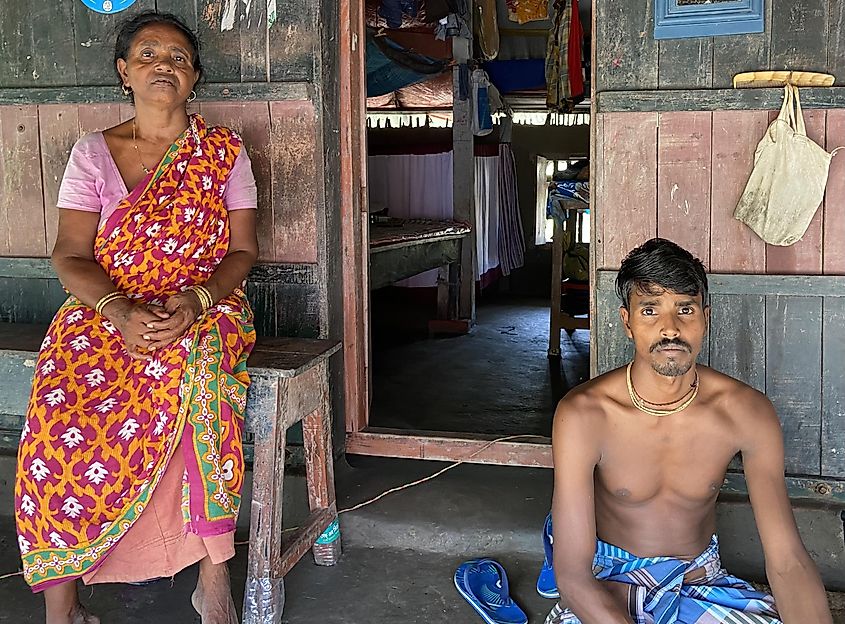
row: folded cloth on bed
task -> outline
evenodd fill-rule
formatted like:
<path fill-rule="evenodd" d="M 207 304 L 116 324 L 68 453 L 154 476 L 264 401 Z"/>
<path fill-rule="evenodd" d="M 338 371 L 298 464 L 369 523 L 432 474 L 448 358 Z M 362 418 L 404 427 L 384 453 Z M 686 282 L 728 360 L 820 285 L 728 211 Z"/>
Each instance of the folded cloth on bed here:
<path fill-rule="evenodd" d="M 740 622 L 744 624 L 782 624 L 770 595 L 757 591 L 748 583 L 729 574 L 721 568 L 718 540 L 715 534 L 706 550 L 693 560 L 683 560 L 671 557 L 638 557 L 620 548 L 599 540 L 594 560 L 593 572 L 598 580 L 629 584 L 628 607 L 635 624 L 712 624 Z M 580 620 L 570 611 L 557 604 L 548 615 L 545 624 L 580 624 Z"/>

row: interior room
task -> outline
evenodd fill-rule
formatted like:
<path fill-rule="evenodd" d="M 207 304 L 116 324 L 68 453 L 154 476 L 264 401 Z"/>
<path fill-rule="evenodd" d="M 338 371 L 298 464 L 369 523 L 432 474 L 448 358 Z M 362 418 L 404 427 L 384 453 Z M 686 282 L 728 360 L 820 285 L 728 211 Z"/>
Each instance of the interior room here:
<path fill-rule="evenodd" d="M 575 16 L 568 8 L 558 14 L 553 4 L 509 6 L 505 0 L 485 2 L 475 9 L 472 50 L 460 50 L 461 39 L 444 38 L 448 31 L 465 26 L 447 19 L 436 2 L 391 3 L 374 0 L 367 3 L 367 174 L 369 203 L 371 396 L 368 426 L 409 434 L 428 432 L 500 436 L 523 435 L 550 436 L 554 405 L 569 389 L 589 378 L 589 156 L 590 152 L 589 59 L 590 4 L 582 1 Z M 469 118 L 463 113 L 469 100 L 477 114 Z M 466 72 L 458 66 L 468 52 Z"/>

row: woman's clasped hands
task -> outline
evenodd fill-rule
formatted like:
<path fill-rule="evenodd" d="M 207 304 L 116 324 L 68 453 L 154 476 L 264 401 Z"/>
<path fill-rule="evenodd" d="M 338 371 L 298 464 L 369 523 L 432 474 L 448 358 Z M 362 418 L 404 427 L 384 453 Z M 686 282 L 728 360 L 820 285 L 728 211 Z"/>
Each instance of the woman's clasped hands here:
<path fill-rule="evenodd" d="M 199 299 L 193 292 L 181 292 L 168 298 L 163 306 L 123 299 L 110 304 L 104 311 L 124 339 L 128 355 L 134 359 L 150 360 L 152 356 L 149 352 L 168 346 L 183 336 L 203 312 Z"/>

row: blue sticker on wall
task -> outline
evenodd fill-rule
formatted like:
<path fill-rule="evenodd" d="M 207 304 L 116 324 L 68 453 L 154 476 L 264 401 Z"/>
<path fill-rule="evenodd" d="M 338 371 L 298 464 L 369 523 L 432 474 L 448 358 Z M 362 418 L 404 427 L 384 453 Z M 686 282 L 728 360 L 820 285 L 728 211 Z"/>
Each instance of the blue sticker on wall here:
<path fill-rule="evenodd" d="M 112 14 L 120 12 L 126 9 L 136 2 L 136 0 L 82 0 L 83 4 L 93 11 L 104 14 Z"/>

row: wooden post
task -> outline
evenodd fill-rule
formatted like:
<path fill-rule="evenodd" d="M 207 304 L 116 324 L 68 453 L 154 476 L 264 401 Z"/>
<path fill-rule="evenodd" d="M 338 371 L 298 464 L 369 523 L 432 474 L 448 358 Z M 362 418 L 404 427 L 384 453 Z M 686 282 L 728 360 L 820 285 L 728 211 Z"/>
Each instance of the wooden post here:
<path fill-rule="evenodd" d="M 560 359 L 561 303 L 561 291 L 563 255 L 562 237 L 563 233 L 559 231 L 559 227 L 555 224 L 552 248 L 551 292 L 550 301 L 550 332 L 548 352 L 548 357 Z"/>
<path fill-rule="evenodd" d="M 368 273 L 369 256 L 366 175 L 367 154 L 366 149 L 365 72 L 364 51 L 366 43 L 362 0 L 339 0 L 338 8 L 339 26 L 339 57 L 338 72 L 340 105 L 340 148 L 339 171 L 341 190 L 341 220 L 344 327 L 343 333 L 345 409 L 346 432 L 358 431 L 367 426 L 370 395 L 368 305 L 369 296 Z"/>
<path fill-rule="evenodd" d="M 332 520 L 329 526 L 320 536 L 312 547 L 315 563 L 322 566 L 330 566 L 336 564 L 341 554 L 341 543 L 336 508 L 331 437 L 331 420 L 327 412 L 330 404 L 329 398 L 328 375 L 327 371 L 322 373 L 319 385 L 319 392 L 323 398 L 320 402 L 320 407 L 303 419 L 303 437 L 305 449 L 309 506 L 312 514 L 322 510 L 329 510 Z"/>
<path fill-rule="evenodd" d="M 473 109 L 471 96 L 462 101 L 460 91 L 460 76 L 462 69 L 466 70 L 466 64 L 472 54 L 472 40 L 454 36 L 452 42 L 454 59 L 456 63 L 453 69 L 453 191 L 454 219 L 472 224 L 472 230 L 462 246 L 457 314 L 458 318 L 468 320 L 471 325 L 475 323 L 475 267 L 477 262 L 476 253 L 475 166 L 474 155 L 474 140 L 471 121 Z M 467 1 L 466 18 L 470 34 L 472 31 L 472 9 Z M 467 72 L 466 79 L 466 87 L 471 93 L 471 83 Z"/>
<path fill-rule="evenodd" d="M 253 426 L 254 440 L 254 467 L 249 538 L 250 548 L 243 608 L 243 624 L 257 624 L 280 621 L 284 607 L 285 597 L 283 575 L 277 574 L 272 565 L 281 553 L 283 484 L 286 431 L 279 417 L 284 399 L 278 378 L 262 388 L 252 387 L 250 398 L 252 411 L 263 416 L 259 426 Z M 281 474 L 283 478 L 277 478 L 277 473 Z"/>

